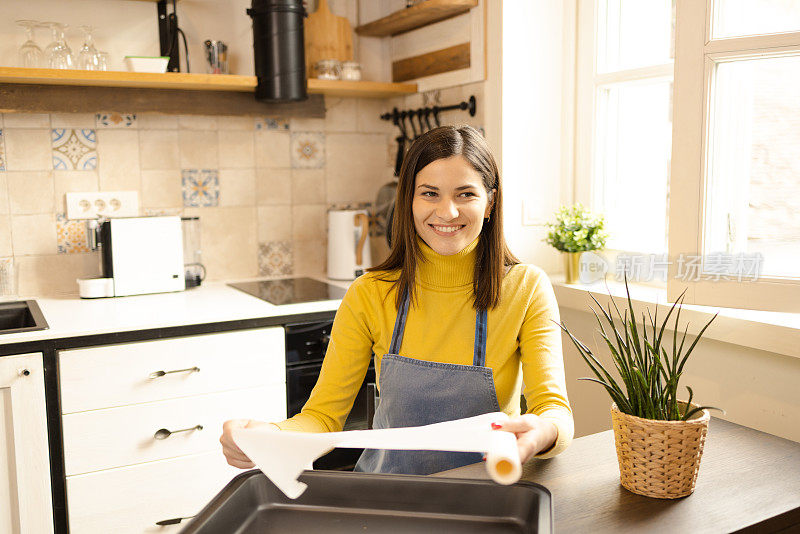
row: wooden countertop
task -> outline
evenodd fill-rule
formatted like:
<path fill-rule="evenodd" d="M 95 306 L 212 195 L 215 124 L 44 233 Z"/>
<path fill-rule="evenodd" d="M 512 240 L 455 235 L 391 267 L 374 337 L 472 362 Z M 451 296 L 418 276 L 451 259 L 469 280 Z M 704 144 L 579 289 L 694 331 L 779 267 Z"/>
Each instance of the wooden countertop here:
<path fill-rule="evenodd" d="M 553 494 L 555 533 L 674 533 L 678 532 L 713 533 L 741 531 L 752 532 L 800 532 L 800 444 L 719 419 L 712 418 L 699 471 L 695 492 L 690 496 L 675 500 L 664 500 L 645 497 L 631 493 L 620 485 L 617 459 L 611 430 L 576 439 L 566 451 L 553 459 L 529 461 L 524 468 L 523 479 L 542 484 Z M 442 473 L 436 476 L 466 478 L 488 478 L 482 463 Z"/>

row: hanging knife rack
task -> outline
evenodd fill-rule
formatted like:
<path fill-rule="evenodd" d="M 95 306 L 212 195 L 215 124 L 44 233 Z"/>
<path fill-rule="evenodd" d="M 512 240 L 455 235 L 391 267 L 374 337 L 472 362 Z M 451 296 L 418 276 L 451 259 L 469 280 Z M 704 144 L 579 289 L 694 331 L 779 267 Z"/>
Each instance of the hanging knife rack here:
<path fill-rule="evenodd" d="M 417 138 L 423 133 L 435 127 L 441 126 L 439 115 L 442 112 L 453 110 L 467 110 L 470 116 L 475 116 L 476 110 L 476 100 L 473 94 L 467 101 L 463 101 L 457 104 L 446 106 L 436 106 L 413 109 L 400 110 L 395 107 L 392 111 L 380 115 L 381 120 L 391 121 L 399 128 L 404 138 L 412 140 Z M 409 137 L 406 125 L 407 119 L 414 137 Z M 432 125 L 430 119 L 432 115 L 435 126 Z M 414 121 L 416 117 L 417 125 Z"/>
<path fill-rule="evenodd" d="M 405 151 L 405 145 L 407 141 L 413 141 L 426 132 L 441 125 L 439 114 L 443 112 L 454 110 L 467 110 L 470 116 L 475 116 L 476 110 L 476 98 L 472 94 L 467 101 L 463 101 L 457 104 L 446 106 L 436 106 L 413 109 L 399 110 L 396 106 L 392 111 L 379 115 L 382 120 L 391 121 L 400 131 L 400 135 L 396 139 L 398 146 L 394 175 L 399 176 Z M 407 119 L 411 132 L 411 137 L 406 124 Z M 434 125 L 431 124 L 431 116 L 433 117 Z M 417 124 L 413 122 L 416 118 Z"/>

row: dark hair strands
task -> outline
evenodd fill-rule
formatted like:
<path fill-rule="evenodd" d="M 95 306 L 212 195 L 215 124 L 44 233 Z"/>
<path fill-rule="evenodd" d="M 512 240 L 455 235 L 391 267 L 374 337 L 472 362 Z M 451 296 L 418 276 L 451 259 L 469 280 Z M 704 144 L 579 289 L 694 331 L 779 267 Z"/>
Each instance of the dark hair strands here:
<path fill-rule="evenodd" d="M 414 141 L 405 156 L 400 173 L 392 227 L 392 247 L 389 257 L 382 263 L 367 270 L 386 272 L 379 280 L 392 282 L 397 289 L 395 305 L 399 307 L 406 292 L 415 303 L 415 278 L 417 261 L 425 261 L 418 244 L 412 209 L 417 174 L 426 166 L 434 161 L 459 155 L 464 157 L 482 178 L 485 190 L 489 193 L 491 205 L 489 221 L 484 221 L 477 246 L 473 280 L 474 308 L 487 310 L 495 307 L 499 304 L 502 281 L 508 267 L 520 263 L 508 248 L 503 231 L 502 202 L 502 188 L 498 167 L 484 138 L 477 130 L 469 126 L 443 126 L 427 132 Z M 399 276 L 394 276 L 395 271 L 399 271 Z"/>

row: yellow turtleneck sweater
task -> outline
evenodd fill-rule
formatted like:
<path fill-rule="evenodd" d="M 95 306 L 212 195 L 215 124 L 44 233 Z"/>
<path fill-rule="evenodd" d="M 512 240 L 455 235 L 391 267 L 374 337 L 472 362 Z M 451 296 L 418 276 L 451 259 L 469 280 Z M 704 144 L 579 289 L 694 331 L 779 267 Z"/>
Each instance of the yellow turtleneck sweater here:
<path fill-rule="evenodd" d="M 519 400 L 521 380 L 528 410 L 556 424 L 558 436 L 555 446 L 536 457 L 545 458 L 554 456 L 564 450 L 573 438 L 573 419 L 566 392 L 560 330 L 551 320 L 559 321 L 559 312 L 552 287 L 545 273 L 534 265 L 516 265 L 508 271 L 503 281 L 499 306 L 488 311 L 487 367 L 492 368 L 497 396 L 501 409 L 510 416 L 520 414 Z M 395 291 L 391 283 L 379 280 L 384 273 L 371 272 L 359 277 L 349 288 L 335 317 L 330 341 L 318 381 L 301 413 L 277 424 L 281 429 L 311 432 L 340 431 L 362 383 L 373 354 L 379 390 L 381 358 L 388 352 L 396 316 Z M 410 306 L 400 354 L 407 357 L 438 362 L 467 365 L 472 365 L 476 313 L 473 305 L 472 282 L 477 240 L 456 255 L 441 256 L 419 239 L 425 261 L 418 264 L 416 286 L 417 305 Z"/>

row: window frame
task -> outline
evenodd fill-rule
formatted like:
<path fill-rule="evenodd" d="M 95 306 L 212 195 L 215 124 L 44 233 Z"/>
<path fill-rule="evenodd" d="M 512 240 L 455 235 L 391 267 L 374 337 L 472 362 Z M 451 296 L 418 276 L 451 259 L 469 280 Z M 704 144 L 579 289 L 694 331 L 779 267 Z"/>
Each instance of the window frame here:
<path fill-rule="evenodd" d="M 678 280 L 678 264 L 674 258 L 701 254 L 704 249 L 704 226 L 710 154 L 709 132 L 713 111 L 712 101 L 715 64 L 720 61 L 774 56 L 778 54 L 800 54 L 800 32 L 748 36 L 710 40 L 714 0 L 677 0 L 673 108 L 672 170 L 670 182 L 668 249 L 672 261 L 668 267 L 667 298 L 673 303 L 685 289 L 685 303 L 747 309 L 796 313 L 800 312 L 800 279 L 785 279 L 761 276 L 756 280 Z"/>
<path fill-rule="evenodd" d="M 603 211 L 602 203 L 603 193 L 598 174 L 598 162 L 594 155 L 598 144 L 597 133 L 599 128 L 597 95 L 601 86 L 661 81 L 674 81 L 673 62 L 657 65 L 604 72 L 599 72 L 597 59 L 599 43 L 603 36 L 599 21 L 597 0 L 579 0 L 577 7 L 576 99 L 574 201 L 581 203 L 595 211 Z M 606 249 L 604 254 L 609 265 L 609 275 L 613 276 L 614 265 L 619 254 L 651 254 L 653 251 Z M 665 289 L 666 283 L 658 278 L 636 282 Z"/>

